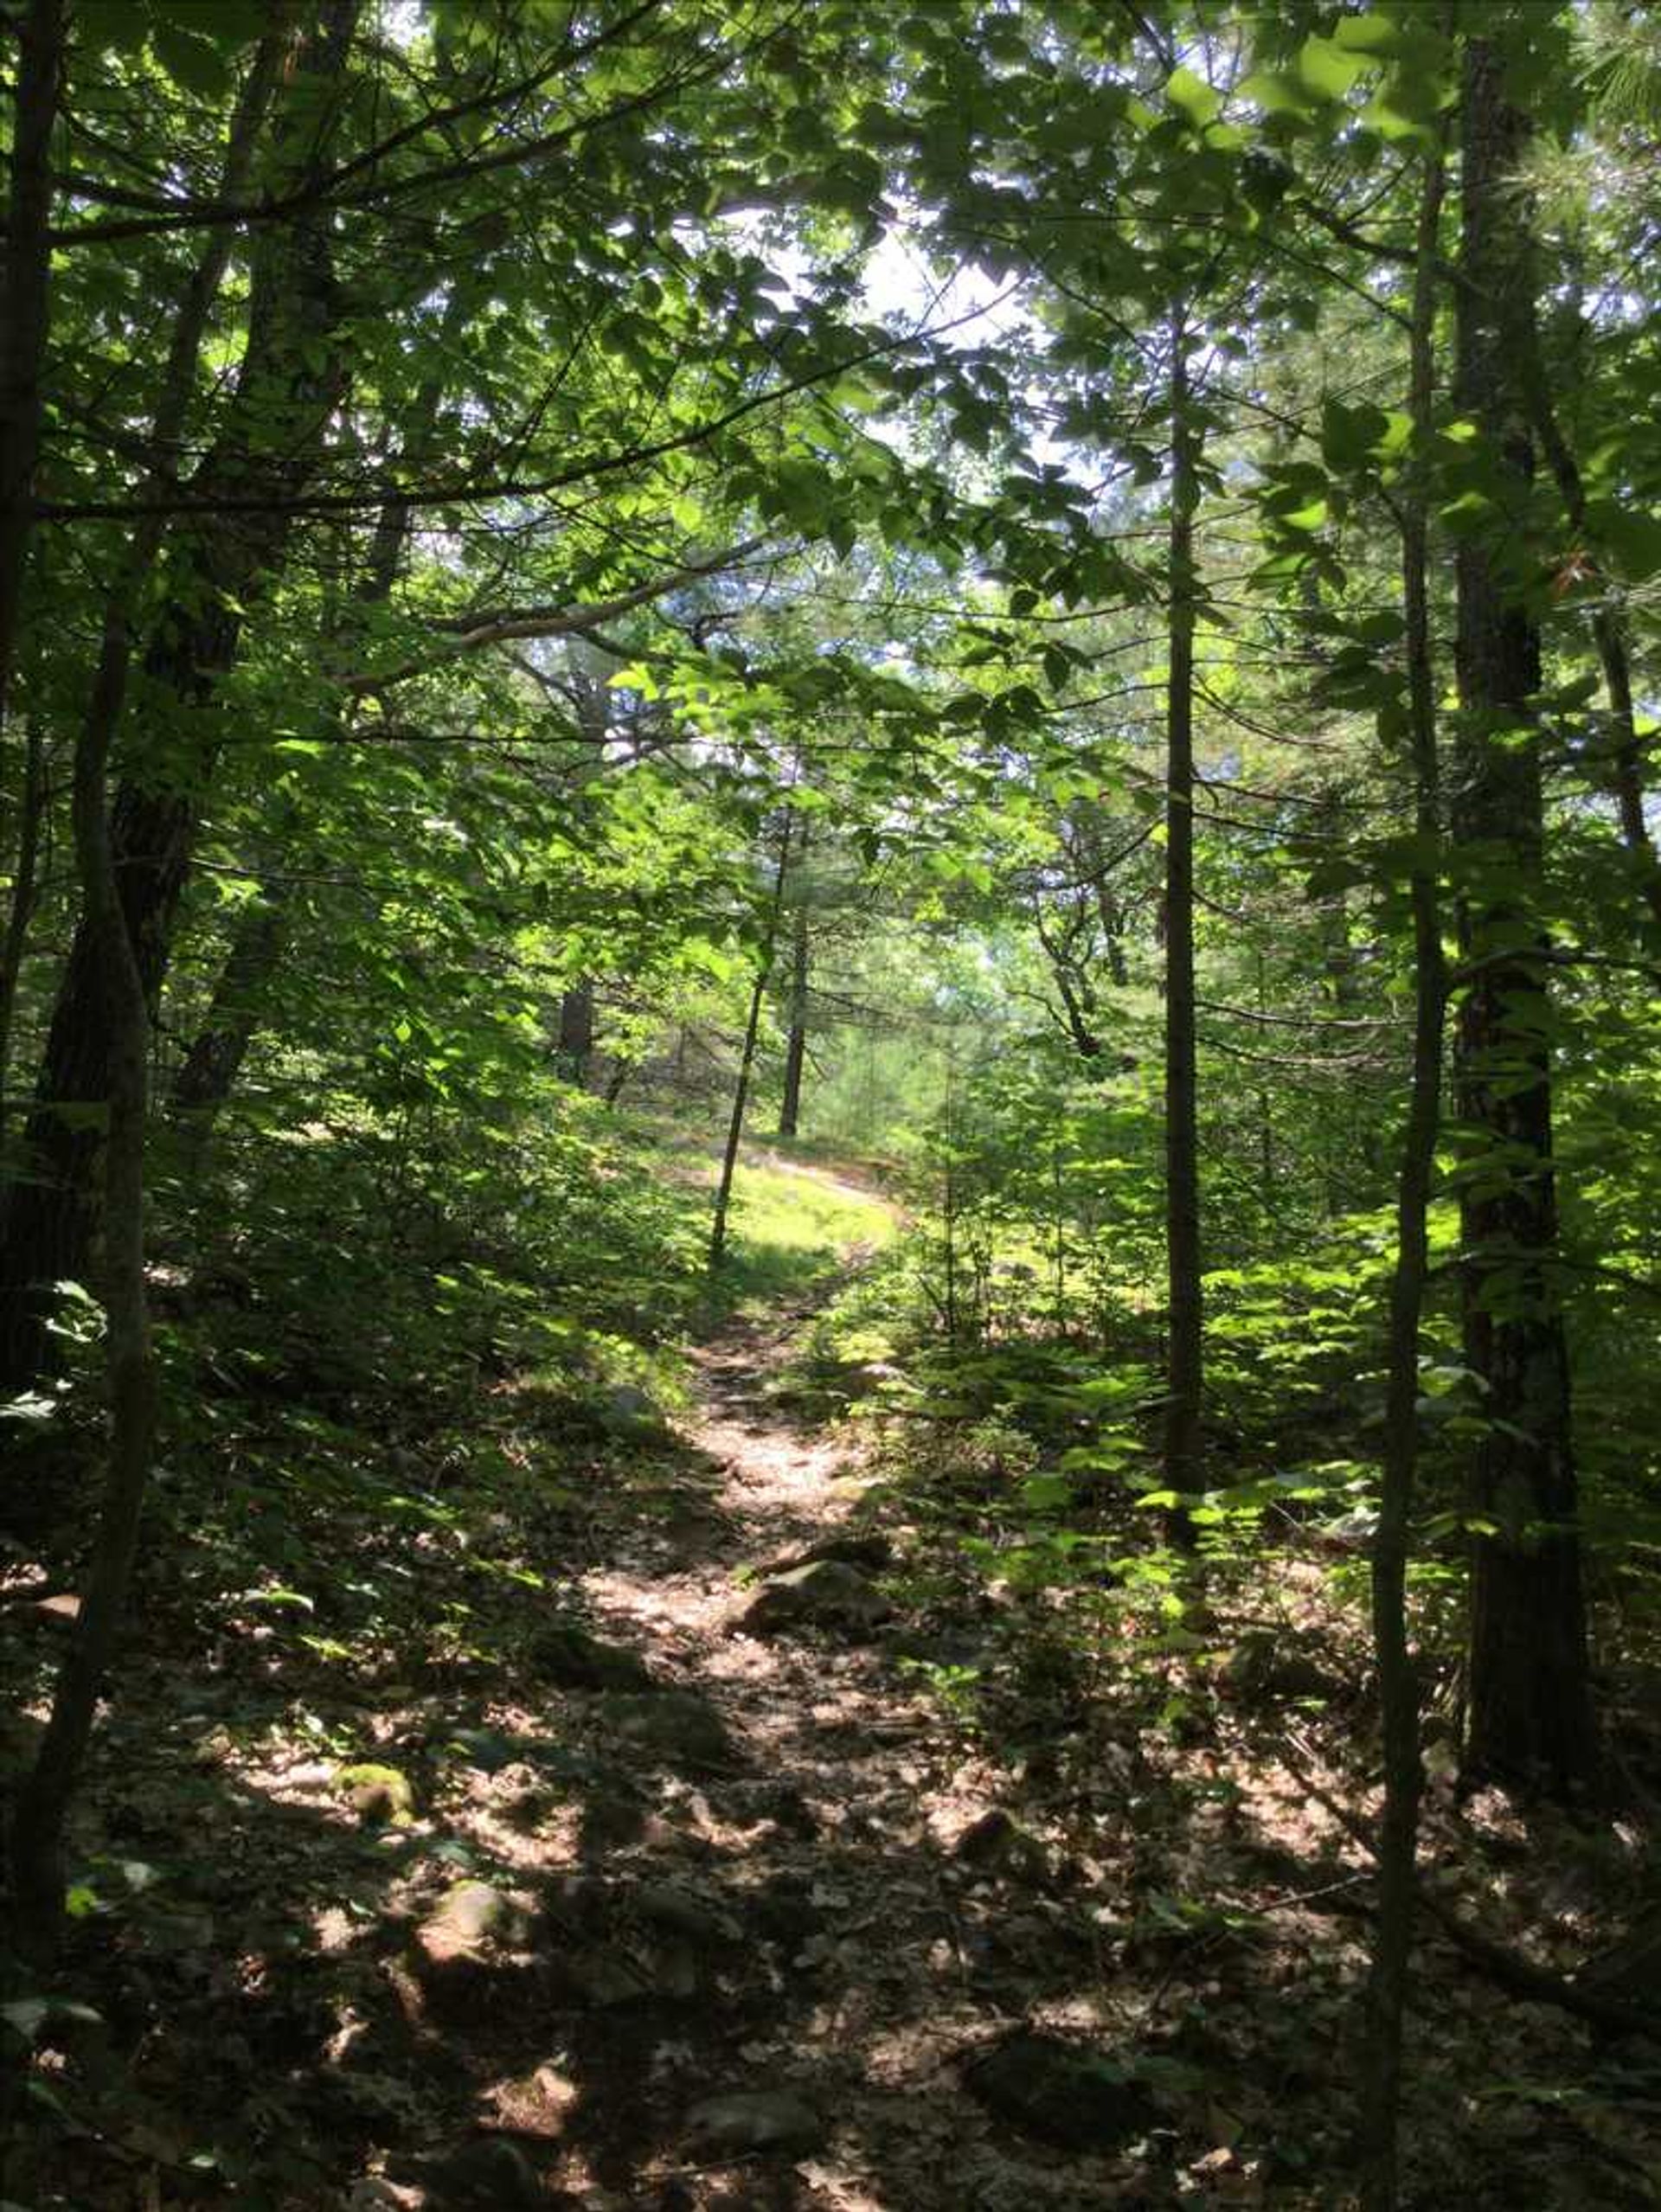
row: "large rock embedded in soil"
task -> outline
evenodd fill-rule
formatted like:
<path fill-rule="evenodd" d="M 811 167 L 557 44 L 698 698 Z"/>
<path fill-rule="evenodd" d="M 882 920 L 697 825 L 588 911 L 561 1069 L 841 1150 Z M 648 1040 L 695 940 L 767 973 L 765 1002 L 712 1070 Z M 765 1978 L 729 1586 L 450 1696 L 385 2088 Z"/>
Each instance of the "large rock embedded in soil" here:
<path fill-rule="evenodd" d="M 1145 2086 L 1128 2077 L 1125 2068 L 1077 2044 L 1023 2029 L 975 2060 L 965 2071 L 966 2087 L 990 2112 L 1034 2136 L 1074 2152 L 1114 2151 L 1151 2125 L 1158 2116 Z"/>
<path fill-rule="evenodd" d="M 484 1881 L 471 1879 L 455 1883 L 424 1917 L 415 1931 L 414 1970 L 426 2003 L 436 2016 L 452 2024 L 465 2025 L 505 2003 L 523 2002 L 527 1984 L 536 1978 L 535 1961 L 527 1948 L 534 1930 L 534 1914 L 527 1901 Z"/>
<path fill-rule="evenodd" d="M 672 1768 L 696 1773 L 729 1770 L 738 1764 L 738 1755 L 719 1711 L 707 1700 L 689 1691 L 661 1691 L 654 1693 L 609 1694 L 600 1702 L 600 1717 L 618 1742 L 656 1758 Z"/>
<path fill-rule="evenodd" d="M 845 1561 L 828 1559 L 810 1561 L 766 1583 L 736 1624 L 741 1632 L 764 1637 L 801 1627 L 827 1627 L 863 1637 L 892 1616 L 891 1604 L 856 1567 Z"/>
<path fill-rule="evenodd" d="M 527 1657 L 539 1679 L 556 1688 L 599 1692 L 645 1692 L 653 1687 L 653 1678 L 645 1661 L 631 1649 L 601 1641 L 572 1621 L 553 1621 L 536 1631 L 527 1649 Z"/>
<path fill-rule="evenodd" d="M 689 2147 L 711 2163 L 765 2153 L 797 2156 L 815 2150 L 824 2138 L 824 2123 L 816 2110 L 794 2091 L 760 2088 L 714 2096 L 696 2106 L 687 2116 L 686 2131 Z"/>

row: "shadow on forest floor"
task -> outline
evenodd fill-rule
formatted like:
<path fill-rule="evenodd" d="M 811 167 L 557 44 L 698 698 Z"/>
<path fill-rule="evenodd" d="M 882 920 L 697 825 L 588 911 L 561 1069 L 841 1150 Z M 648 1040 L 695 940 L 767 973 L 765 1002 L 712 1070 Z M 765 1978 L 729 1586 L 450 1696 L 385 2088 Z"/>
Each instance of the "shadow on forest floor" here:
<path fill-rule="evenodd" d="M 570 2206 L 933 2212 L 1220 2202 L 1329 2207 L 1343 2202 L 1368 1882 L 1357 1853 L 1274 1753 L 1286 1728 L 1353 1733 L 1351 1690 L 1334 1681 L 1329 1715 L 1267 1705 L 1196 1722 L 1173 1696 L 1162 1725 L 1112 1666 L 1045 1675 L 1038 1613 L 948 1555 L 856 1465 L 843 1435 L 792 1428 L 768 1397 L 788 1332 L 755 1316 L 733 1318 L 701 1356 L 697 1410 L 673 1434 L 648 1427 L 543 1492 L 530 1465 L 493 1517 L 422 1522 L 378 1574 L 403 1580 L 407 1640 L 359 1653 L 305 1630 L 306 1609 L 269 1587 L 203 1650 L 154 1587 L 84 1813 L 89 1886 L 63 1978 L 105 2017 L 49 2029 L 7 2193 L 37 2208 Z M 1409 2163 L 1419 2205 L 1642 2205 L 1645 2116 L 1597 2085 L 1581 2030 L 1553 2015 L 1521 2011 L 1433 1958 L 1415 2024 Z M 847 1554 L 806 1579 L 824 1613 L 746 1631 L 765 1568 L 829 1545 Z M 967 1678 L 997 1686 L 1004 1723 L 990 1732 L 949 1692 Z M 367 1573 L 368 1529 L 341 1529 L 338 1573 Z M 1494 1834 L 1492 1882 L 1524 1841 Z"/>

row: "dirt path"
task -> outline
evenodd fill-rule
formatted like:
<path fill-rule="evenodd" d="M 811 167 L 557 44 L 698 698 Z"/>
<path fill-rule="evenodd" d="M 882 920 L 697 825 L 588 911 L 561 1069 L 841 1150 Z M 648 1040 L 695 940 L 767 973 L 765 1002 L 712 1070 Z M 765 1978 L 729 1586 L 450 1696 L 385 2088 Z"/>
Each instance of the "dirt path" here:
<path fill-rule="evenodd" d="M 1066 1861 L 1068 1831 L 942 1706 L 920 1663 L 977 1657 L 1002 1670 L 997 1609 L 978 1578 L 952 1569 L 861 1465 L 854 1431 L 802 1427 L 776 1390 L 803 1311 L 736 1320 L 698 1356 L 696 1405 L 672 1433 L 619 1404 L 589 1443 L 531 1389 L 504 1439 L 495 1490 L 470 1499 L 465 1516 L 433 1510 L 386 1540 L 369 1523 L 330 1522 L 344 1594 L 375 1578 L 407 1593 L 403 1639 L 282 1637 L 255 1606 L 204 1664 L 183 1636 L 162 1647 L 103 1744 L 82 1849 L 118 1901 L 101 1926 L 83 1926 L 74 1969 L 83 1987 L 125 2023 L 107 2055 L 53 2062 L 88 2121 L 44 2146 L 41 2184 L 22 2193 L 68 2212 L 172 2212 L 188 2203 L 257 2205 L 272 2212 L 1039 2212 L 1151 2201 L 1117 2112 L 1107 2115 L 1111 2153 L 1054 2147 L 1048 2121 L 1034 2135 L 975 2070 L 1023 2025 L 1114 2049 L 1126 2025 L 1105 2017 L 1102 1935 Z M 1049 2108 L 1064 2145 L 1072 2125 L 1070 2089 Z M 964 1852 L 991 1814 L 991 1850 Z"/>
<path fill-rule="evenodd" d="M 1277 1747 L 1283 1729 L 1319 1730 L 1299 1703 L 1249 1702 L 1151 1649 L 1141 1667 L 1004 1556 L 968 1555 L 974 1515 L 891 1494 L 846 1431 L 799 1424 L 777 1392 L 802 1312 L 734 1322 L 699 1355 L 695 1407 L 671 1434 L 625 1401 L 594 1411 L 528 1378 L 493 1384 L 475 1486 L 403 1499 L 407 1523 L 329 1504 L 310 1596 L 253 1591 L 202 1646 L 196 1611 L 159 1586 L 81 1810 L 78 1840 L 99 1906 L 76 1921 L 65 1984 L 109 2023 L 67 2015 L 40 2069 L 64 2121 L 0 2192 L 47 2212 L 1036 2212 L 1271 2202 L 1328 2212 L 1346 2156 L 1361 1946 L 1354 1920 L 1328 1919 L 1366 1872 Z M 1485 2121 L 1483 2205 L 1636 2203 L 1626 2177 L 1652 2169 L 1641 2110 L 1609 2099 L 1569 2131 Z M 1430 2205 L 1453 2135 L 1484 2113 L 1491 2045 L 1476 2036 L 1422 2063 L 1418 2115 Z M 1572 2023 L 1511 2007 L 1503 2028 L 1517 2078 L 1568 2082 L 1586 2067 Z M 834 1544 L 827 1618 L 800 1618 L 788 1562 Z M 1353 1789 L 1342 1750 L 1364 1708 L 1337 1671 L 1327 1775 Z M 1468 1807 L 1435 1831 L 1451 1863 L 1472 1859 Z M 1472 2006 L 1468 1975 L 1443 1963 L 1434 2002 Z M 1171 1690 L 1185 1690 L 1205 1733 L 1167 1717 Z M 1548 1907 L 1522 1890 L 1517 1924 L 1537 1928 Z M 1509 1881 L 1525 1837 L 1496 1828 Z M 974 1687 L 952 1706 L 950 1668 Z"/>
<path fill-rule="evenodd" d="M 1053 1900 L 1030 1894 L 1016 1903 L 952 1853 L 957 1837 L 991 1805 L 997 1778 L 953 1741 L 904 1663 L 899 1626 L 801 1624 L 778 1634 L 746 1632 L 760 1569 L 850 1536 L 868 1481 L 842 1436 L 799 1430 L 767 1404 L 766 1386 L 790 1339 L 777 1323 L 738 1324 L 701 1356 L 701 1405 L 686 1428 L 706 1478 L 667 1514 L 639 1523 L 580 1578 L 597 1630 L 648 1657 L 659 1687 L 623 1716 L 653 1731 L 648 1743 L 601 1732 L 607 1774 L 585 1816 L 573 1940 L 623 1947 L 644 1989 L 586 2003 L 562 2023 L 567 2036 L 552 2064 L 496 2099 L 494 2125 L 524 2128 L 556 2153 L 544 2180 L 587 2208 L 780 2208 L 803 2212 L 997 2212 L 1126 2201 L 1099 2160 L 1052 2155 L 993 2120 L 964 2087 L 963 2070 L 1024 2010 L 1023 1965 L 1049 1978 L 1055 1952 Z M 619 1786 L 636 1817 L 595 1823 L 595 1804 Z M 696 1718 L 716 1715 L 728 1748 L 709 1757 Z M 688 1746 L 651 1722 L 647 1708 L 688 1721 Z"/>

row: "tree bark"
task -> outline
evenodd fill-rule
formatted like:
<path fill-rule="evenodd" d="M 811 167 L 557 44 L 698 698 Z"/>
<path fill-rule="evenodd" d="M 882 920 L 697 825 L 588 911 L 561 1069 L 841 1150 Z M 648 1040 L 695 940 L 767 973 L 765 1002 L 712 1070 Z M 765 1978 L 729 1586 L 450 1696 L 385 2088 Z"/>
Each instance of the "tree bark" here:
<path fill-rule="evenodd" d="M 807 1019 L 811 949 L 810 917 L 804 883 L 799 889 L 792 917 L 792 946 L 787 1041 L 779 1123 L 779 1136 L 794 1139 L 799 1133 L 807 1040 Z M 797 860 L 798 875 L 806 856 L 809 833 L 805 821 L 798 843 Z"/>
<path fill-rule="evenodd" d="M 112 859 L 129 946 L 152 1015 L 170 952 L 175 913 L 189 866 L 200 807 L 216 755 L 214 694 L 237 657 L 244 609 L 281 563 L 294 523 L 289 503 L 315 468 L 318 432 L 339 397 L 342 377 L 327 341 L 334 311 L 325 234 L 266 233 L 254 263 L 246 349 L 227 428 L 191 480 L 202 496 L 269 490 L 273 508 L 206 515 L 176 551 L 142 665 L 154 713 L 177 718 L 184 769 L 122 783 L 108 814 Z M 0 1231 L 0 1397 L 26 1388 L 40 1371 L 50 1343 L 46 1324 L 56 1282 L 86 1274 L 99 1212 L 97 1173 L 112 1077 L 112 1045 L 105 1027 L 108 934 L 87 916 L 76 932 L 56 999 L 25 1139 L 26 1173 L 10 1188 Z M 160 514 L 138 523 L 109 601 L 82 738 L 107 754 L 124 715 L 134 651 L 136 615 L 162 547 Z M 207 247 L 182 302 L 152 427 L 153 469 L 147 496 L 170 483 L 210 311 L 231 252 L 228 232 Z M 337 77 L 362 0 L 328 0 L 321 30 L 300 42 L 291 79 Z M 279 51 L 275 39 L 262 47 L 234 123 L 226 171 L 247 174 Z M 316 161 L 323 160 L 330 134 L 317 125 L 315 97 L 292 91 Z"/>
<path fill-rule="evenodd" d="M 18 1796 L 11 1837 L 11 1871 L 19 1948 L 35 1952 L 51 1948 L 64 1901 L 63 1827 L 82 1766 L 137 1557 L 141 1513 L 153 1452 L 157 1394 L 145 1289 L 144 1201 L 150 1023 L 145 990 L 118 884 L 106 796 L 112 722 L 89 718 L 76 745 L 73 807 L 77 864 L 85 905 L 85 926 L 96 940 L 104 996 L 108 1080 L 108 1131 L 103 1155 L 107 1459 L 103 1505 L 73 1642 L 61 1670 L 35 1766 Z"/>
<path fill-rule="evenodd" d="M 18 25 L 3 281 L 0 295 L 0 738 L 8 728 L 23 580 L 32 528 L 35 472 L 40 452 L 42 412 L 42 372 L 49 327 L 51 176 L 50 138 L 57 114 L 64 56 L 64 0 L 29 0 Z"/>
<path fill-rule="evenodd" d="M 286 939 L 288 918 L 284 888 L 268 880 L 239 917 L 206 1016 L 175 1077 L 169 1102 L 170 1115 L 185 1131 L 192 1158 L 200 1154 L 218 1113 L 231 1094 L 261 1018 L 270 983 L 278 967 Z"/>
<path fill-rule="evenodd" d="M 1417 1843 L 1421 1779 L 1418 1685 L 1408 1640 L 1406 1582 L 1419 1447 L 1419 1345 L 1428 1259 L 1427 1225 L 1440 1116 L 1446 994 L 1440 908 L 1441 802 L 1435 682 L 1428 592 L 1429 497 L 1425 477 L 1434 417 L 1434 341 L 1440 220 L 1445 186 L 1444 151 L 1440 142 L 1427 163 L 1420 212 L 1411 330 L 1409 406 L 1414 458 L 1401 504 L 1401 553 L 1408 741 L 1417 854 L 1410 881 L 1414 960 L 1414 1023 L 1409 1102 L 1398 1179 L 1396 1260 L 1391 1290 L 1382 1483 L 1372 1565 L 1372 1621 L 1380 1685 L 1385 1801 L 1377 1846 L 1380 1872 L 1377 1915 L 1366 1998 L 1367 2053 L 1362 2077 L 1363 2212 L 1395 2212 L 1398 2201 L 1397 2146 L 1405 2011 L 1417 1882 Z"/>
<path fill-rule="evenodd" d="M 586 1087 L 594 1043 L 595 994 L 593 978 L 584 977 L 561 994 L 557 1047 L 561 1073 L 579 1088 Z"/>
<path fill-rule="evenodd" d="M 752 991 L 717 1188 L 707 1262 L 709 1275 L 717 1274 L 724 1260 L 731 1196 L 757 1050 L 761 1015 L 773 966 L 781 912 L 791 856 L 792 816 L 786 812 L 769 912 Z"/>
<path fill-rule="evenodd" d="M 1203 1376 L 1202 1263 L 1198 1175 L 1194 909 L 1194 651 L 1196 592 L 1192 521 L 1198 500 L 1198 435 L 1193 420 L 1185 310 L 1178 305 L 1170 315 L 1170 405 L 1172 433 L 1172 473 L 1169 536 L 1169 673 L 1167 708 L 1164 1060 L 1168 1334 L 1163 1468 L 1166 1487 L 1185 1500 L 1202 1484 L 1202 1403 Z M 1180 1504 L 1170 1523 L 1177 1541 L 1192 1542 L 1191 1523 Z"/>
<path fill-rule="evenodd" d="M 18 988 L 29 926 L 36 900 L 41 839 L 45 822 L 48 790 L 44 741 L 38 722 L 31 719 L 27 725 L 23 778 L 11 890 L 3 938 L 0 939 L 0 1160 L 3 1160 L 3 1144 L 8 1113 L 11 1035 Z"/>
<path fill-rule="evenodd" d="M 1459 925 L 1465 983 L 1457 1030 L 1465 1355 L 1483 1385 L 1484 1433 L 1473 1461 L 1467 1773 L 1568 1792 L 1590 1772 L 1592 1741 L 1567 1341 L 1560 1294 L 1552 1131 L 1552 1025 L 1547 945 L 1542 921 L 1543 808 L 1540 735 L 1533 702 L 1541 680 L 1538 632 L 1497 537 L 1485 531 L 1463 542 L 1457 560 L 1459 723 L 1456 829 L 1465 872 Z M 1502 466 L 1521 510 L 1534 460 L 1523 383 L 1534 305 L 1529 231 L 1517 183 L 1530 135 L 1525 114 L 1507 97 L 1503 54 L 1491 38 L 1471 37 L 1465 50 L 1458 404 Z"/>

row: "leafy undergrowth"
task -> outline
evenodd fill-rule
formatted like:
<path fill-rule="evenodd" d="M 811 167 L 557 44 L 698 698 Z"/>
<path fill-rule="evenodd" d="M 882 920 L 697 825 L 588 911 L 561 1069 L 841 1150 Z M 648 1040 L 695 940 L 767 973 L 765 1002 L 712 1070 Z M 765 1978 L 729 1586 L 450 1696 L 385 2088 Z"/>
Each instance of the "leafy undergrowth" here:
<path fill-rule="evenodd" d="M 901 1592 L 911 1632 L 904 1660 L 1023 1821 L 1091 1898 L 1096 1952 L 1088 2013 L 1213 2145 L 1187 2172 L 1191 2193 L 1275 2204 L 1344 2202 L 1363 2061 L 1359 1999 L 1371 1926 L 1371 1833 L 1381 1797 L 1364 1542 L 1372 1522 L 1348 1459 L 1287 1476 L 1247 1475 L 1199 1510 L 1196 1561 L 1161 1545 L 1141 1421 L 1152 1392 L 1143 1371 L 1102 1372 L 1069 1350 L 1030 1340 L 918 1357 L 876 1279 L 856 1287 L 814 1330 L 805 1359 L 826 1388 L 864 1387 L 880 1480 L 869 1498 L 911 1531 Z M 1661 2036 L 1611 2042 L 1549 2005 L 1519 2004 L 1433 1928 L 1421 1944 L 1409 2036 L 1404 2201 L 1414 2205 L 1641 2205 L 1661 2201 Z M 1653 1999 L 1652 1935 L 1636 1950 L 1622 1936 L 1654 1927 L 1661 1728 L 1656 1621 L 1627 1616 L 1609 1641 L 1624 1660 L 1600 1684 L 1628 1756 L 1606 1804 L 1574 1818 L 1457 1787 L 1457 1580 L 1431 1545 L 1414 1579 L 1414 1628 L 1427 1698 L 1424 1862 L 1440 1902 L 1517 1956 L 1569 1978 L 1601 1954 L 1626 1991 Z"/>
<path fill-rule="evenodd" d="M 844 1167 L 818 1164 L 782 1148 L 752 1149 L 739 1168 L 734 1189 L 732 1260 L 720 1292 L 724 1307 L 765 1311 L 823 1293 L 828 1284 L 845 1277 L 850 1260 L 863 1259 L 889 1246 L 896 1232 L 895 1210 L 880 1193 L 851 1184 Z"/>
<path fill-rule="evenodd" d="M 689 1404 L 687 1331 L 764 1298 L 801 1297 L 889 1231 L 881 1202 L 780 1161 L 740 1171 L 728 1271 L 712 1293 L 704 1270 L 707 1197 L 574 1097 L 563 1135 L 535 1146 L 471 1146 L 466 1188 L 440 1146 L 393 1148 L 375 1132 L 319 1127 L 221 1163 L 252 1229 L 221 1239 L 211 1202 L 172 1234 L 153 1285 L 166 1375 L 166 1429 L 128 1631 L 72 1839 L 72 1938 L 53 1977 L 13 1976 L 1 2036 L 19 2138 L 5 2177 L 7 2201 L 81 2207 L 141 2200 L 325 2204 L 369 2132 L 422 2132 L 427 2056 L 420 2035 L 365 2071 L 335 2064 L 388 1993 L 380 1952 L 422 1882 L 493 1863 L 474 1813 L 504 1700 L 536 1681 L 538 1638 L 584 1613 L 577 1583 L 626 1523 L 671 1533 L 709 1491 L 712 1468 L 672 1426 Z M 30 1757 L 74 1598 L 94 1486 L 96 1347 L 88 1338 L 50 1404 L 29 1408 L 0 1563 L 7 1768 Z M 580 1814 L 594 1765 L 558 1730 L 535 1740 L 538 1812 Z"/>
<path fill-rule="evenodd" d="M 746 1170 L 718 1333 L 692 1356 L 677 1332 L 702 1302 L 699 1194 L 639 1196 L 639 1243 L 543 1305 L 474 1222 L 414 1278 L 342 1221 L 330 1280 L 291 1280 L 285 1237 L 180 1264 L 171 1305 L 176 1420 L 140 1598 L 75 1834 L 75 1922 L 61 1966 L 8 2014 L 14 2056 L 29 2048 L 7 2196 L 45 2212 L 205 2205 L 282 2212 L 503 2204 L 856 2212 L 1002 2212 L 1205 2202 L 1328 2209 L 1346 2202 L 1370 1880 L 1348 1822 L 1372 1810 L 1372 1716 L 1356 1562 L 1301 1504 L 1249 1538 L 1224 1514 L 1196 1581 L 1088 1450 L 1069 1362 L 1029 1343 L 992 1362 L 928 1361 L 894 1302 L 888 1209 L 826 1171 L 779 1157 Z M 1651 2203 L 1661 2081 L 1653 2044 L 1596 2043 L 1565 2013 L 1522 2005 L 1433 1938 L 1421 1949 L 1407 2138 L 1411 2202 L 1514 2208 Z M 1435 1745 L 1427 1861 L 1483 1929 L 1549 1964 L 1577 1965 L 1645 1905 L 1650 1838 L 1637 1818 L 1535 1818 L 1493 1797 L 1457 1803 Z M 868 1615 L 747 1633 L 756 1579 L 829 1536 L 847 1541 Z M 6 1688 L 29 1704 L 62 1628 L 65 1556 L 12 1567 Z M 316 1238 L 329 1170 L 307 1157 L 283 1187 L 298 1240 Z M 1090 1434 L 1138 1416 L 1144 1382 L 1099 1375 Z M 626 1201 L 632 1162 L 611 1154 L 567 1166 L 566 1222 L 593 1173 Z M 1416 1600 L 1427 1665 L 1443 1645 L 1443 1587 L 1429 1577 Z M 1008 2072 L 1036 2053 L 1064 2071 L 1060 2107 Z M 648 1319 L 627 1287 L 651 1244 L 669 1255 Z M 732 2138 L 733 2097 L 748 2124 L 795 2126 L 773 2147 Z"/>

